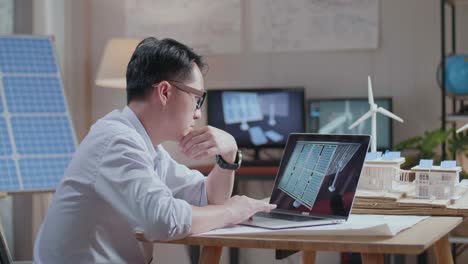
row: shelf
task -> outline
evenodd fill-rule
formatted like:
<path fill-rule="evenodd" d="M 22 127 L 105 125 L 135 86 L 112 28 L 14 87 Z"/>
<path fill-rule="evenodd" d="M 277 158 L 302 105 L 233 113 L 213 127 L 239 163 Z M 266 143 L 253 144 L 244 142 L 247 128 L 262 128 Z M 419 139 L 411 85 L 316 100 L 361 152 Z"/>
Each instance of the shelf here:
<path fill-rule="evenodd" d="M 450 4 L 453 4 L 451 5 L 461 2 L 468 3 L 468 0 L 444 0 Z"/>
<path fill-rule="evenodd" d="M 449 122 L 468 122 L 468 115 L 459 115 L 449 114 L 448 116 L 447 114 L 446 121 Z"/>
<path fill-rule="evenodd" d="M 468 0 L 445 0 L 445 2 L 446 2 L 450 5 L 454 5 L 458 3 L 468 3 Z"/>
<path fill-rule="evenodd" d="M 446 96 L 452 99 L 461 100 L 468 100 L 468 94 L 460 95 L 459 95 L 446 91 Z M 467 1 L 468 1 L 468 0 L 465 0 Z"/>

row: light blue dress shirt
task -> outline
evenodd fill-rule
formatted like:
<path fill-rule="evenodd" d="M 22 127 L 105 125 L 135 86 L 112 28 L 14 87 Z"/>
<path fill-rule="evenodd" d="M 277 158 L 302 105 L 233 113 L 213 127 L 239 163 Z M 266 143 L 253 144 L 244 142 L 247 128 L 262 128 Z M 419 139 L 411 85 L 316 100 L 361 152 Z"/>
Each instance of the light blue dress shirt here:
<path fill-rule="evenodd" d="M 77 150 L 61 182 L 51 203 L 35 243 L 34 254 L 34 263 L 148 263 L 152 257 L 153 243 L 142 243 L 135 239 L 135 232 L 143 232 L 147 239 L 164 241 L 181 238 L 190 233 L 192 212 L 190 205 L 203 206 L 207 205 L 205 178 L 202 174 L 174 161 L 161 145 L 153 146 L 149 137 L 140 121 L 130 108 L 126 107 L 121 111 L 115 110 L 96 122 Z"/>

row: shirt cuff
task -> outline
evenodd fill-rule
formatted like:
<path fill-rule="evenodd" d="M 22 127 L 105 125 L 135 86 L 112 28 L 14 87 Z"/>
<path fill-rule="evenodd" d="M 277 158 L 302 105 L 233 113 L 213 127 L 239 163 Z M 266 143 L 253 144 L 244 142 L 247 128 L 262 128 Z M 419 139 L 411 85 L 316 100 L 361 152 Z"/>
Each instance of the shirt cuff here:
<path fill-rule="evenodd" d="M 207 206 L 208 204 L 207 196 L 206 185 L 207 178 L 206 176 L 203 180 L 203 183 L 201 193 L 199 204 L 200 207 Z"/>

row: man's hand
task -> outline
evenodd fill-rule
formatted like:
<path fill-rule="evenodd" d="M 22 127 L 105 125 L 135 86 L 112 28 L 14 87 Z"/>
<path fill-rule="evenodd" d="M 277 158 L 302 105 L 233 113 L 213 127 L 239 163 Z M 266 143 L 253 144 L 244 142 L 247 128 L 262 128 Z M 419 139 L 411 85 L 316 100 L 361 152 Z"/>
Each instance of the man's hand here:
<path fill-rule="evenodd" d="M 220 155 L 228 162 L 234 162 L 237 150 L 237 145 L 235 139 L 229 133 L 211 126 L 207 126 L 190 131 L 180 142 L 179 146 L 183 154 L 193 159 L 200 159 Z"/>
<path fill-rule="evenodd" d="M 233 196 L 222 205 L 210 205 L 203 207 L 192 206 L 192 219 L 191 234 L 199 234 L 214 229 L 237 224 L 244 222 L 256 213 L 261 211 L 268 212 L 277 207 L 275 205 L 259 200 L 252 199 L 245 196 Z"/>
<path fill-rule="evenodd" d="M 269 212 L 273 209 L 276 208 L 276 204 L 270 204 L 261 200 L 252 199 L 246 196 L 237 196 L 237 195 L 230 198 L 225 204 L 228 210 L 231 222 L 228 224 L 234 225 L 243 222 L 253 216 L 255 213 L 263 211 L 264 212 Z"/>

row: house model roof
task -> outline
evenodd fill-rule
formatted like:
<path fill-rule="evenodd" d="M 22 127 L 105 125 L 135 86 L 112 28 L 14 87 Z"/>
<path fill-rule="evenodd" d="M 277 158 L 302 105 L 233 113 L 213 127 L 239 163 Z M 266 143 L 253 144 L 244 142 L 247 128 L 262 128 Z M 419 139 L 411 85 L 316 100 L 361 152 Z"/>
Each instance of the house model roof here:
<path fill-rule="evenodd" d="M 411 169 L 411 170 L 416 171 L 423 171 L 430 172 L 428 171 L 435 172 L 459 172 L 463 169 L 461 167 L 457 166 L 450 168 L 442 168 L 439 166 L 433 166 L 430 168 L 421 168 L 420 166 L 416 166 Z"/>
<path fill-rule="evenodd" d="M 365 164 L 374 165 L 400 165 L 404 163 L 405 162 L 405 158 L 400 156 L 400 152 L 388 152 L 382 155 L 382 153 L 380 152 L 370 152 L 366 154 Z"/>

